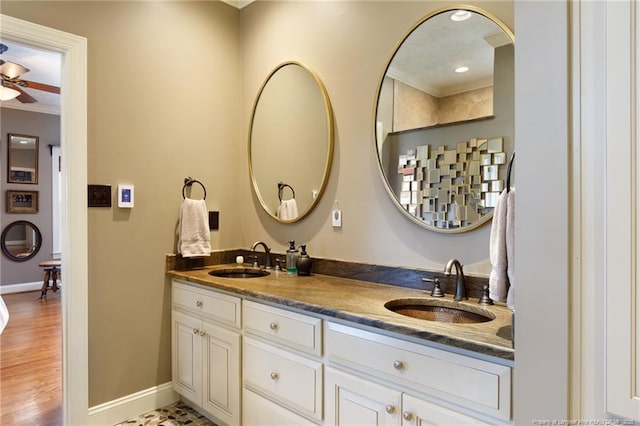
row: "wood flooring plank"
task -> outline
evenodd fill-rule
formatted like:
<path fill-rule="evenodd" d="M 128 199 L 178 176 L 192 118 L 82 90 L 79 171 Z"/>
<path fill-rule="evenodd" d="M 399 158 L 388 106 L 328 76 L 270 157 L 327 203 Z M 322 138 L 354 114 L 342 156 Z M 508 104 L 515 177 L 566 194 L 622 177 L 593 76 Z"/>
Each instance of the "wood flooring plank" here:
<path fill-rule="evenodd" d="M 62 424 L 62 368 L 61 345 L 62 330 L 61 323 L 61 292 L 47 292 L 47 299 L 39 300 L 40 291 L 2 295 L 10 314 L 10 319 L 0 338 L 0 425 L 28 425 L 57 426 Z"/>

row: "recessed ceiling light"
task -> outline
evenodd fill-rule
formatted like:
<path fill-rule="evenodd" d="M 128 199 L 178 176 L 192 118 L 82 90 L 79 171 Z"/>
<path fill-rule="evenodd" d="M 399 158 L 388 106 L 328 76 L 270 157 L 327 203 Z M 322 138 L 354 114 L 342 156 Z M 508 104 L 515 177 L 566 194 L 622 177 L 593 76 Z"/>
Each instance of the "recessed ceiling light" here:
<path fill-rule="evenodd" d="M 450 20 L 458 22 L 463 21 L 469 19 L 471 16 L 471 12 L 466 10 L 457 10 L 450 15 Z"/>
<path fill-rule="evenodd" d="M 462 67 L 455 68 L 454 72 L 455 71 L 457 73 L 464 73 L 469 71 L 469 67 L 465 66 L 460 66 Z"/>

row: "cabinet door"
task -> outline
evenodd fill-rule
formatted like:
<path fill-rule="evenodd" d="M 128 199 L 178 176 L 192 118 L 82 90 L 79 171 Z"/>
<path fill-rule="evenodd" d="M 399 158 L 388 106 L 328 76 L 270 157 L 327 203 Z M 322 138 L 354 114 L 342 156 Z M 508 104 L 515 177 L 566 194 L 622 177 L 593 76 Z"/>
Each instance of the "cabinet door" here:
<path fill-rule="evenodd" d="M 240 333 L 230 331 L 204 321 L 203 326 L 204 335 L 203 358 L 204 362 L 203 369 L 204 374 L 203 393 L 203 408 L 229 425 L 240 424 Z"/>
<path fill-rule="evenodd" d="M 403 397 L 403 411 L 402 415 L 403 419 L 402 426 L 411 426 L 442 425 L 440 426 L 450 425 L 454 426 L 486 424 L 476 419 L 439 406 L 435 404 L 405 394 Z"/>
<path fill-rule="evenodd" d="M 202 338 L 200 334 L 202 331 L 202 321 L 176 311 L 172 311 L 172 377 L 174 389 L 179 393 L 192 401 L 196 402 L 200 401 L 201 397 L 202 365 Z"/>
<path fill-rule="evenodd" d="M 341 372 L 327 366 L 326 373 L 325 391 L 326 407 L 326 423 L 338 426 L 367 425 L 375 426 L 388 425 L 401 425 L 401 393 L 381 386 L 363 379 Z"/>

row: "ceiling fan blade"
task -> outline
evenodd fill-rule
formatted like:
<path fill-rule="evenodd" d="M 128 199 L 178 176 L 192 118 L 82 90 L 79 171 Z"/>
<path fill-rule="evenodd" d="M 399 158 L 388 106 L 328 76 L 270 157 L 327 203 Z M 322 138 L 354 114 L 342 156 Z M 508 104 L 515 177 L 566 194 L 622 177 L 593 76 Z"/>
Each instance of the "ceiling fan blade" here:
<path fill-rule="evenodd" d="M 21 65 L 12 62 L 0 60 L 0 73 L 6 76 L 10 79 L 15 78 L 29 71 L 29 69 Z"/>
<path fill-rule="evenodd" d="M 60 87 L 45 84 L 31 81 L 23 80 L 19 80 L 18 83 L 23 87 L 49 92 L 51 93 L 60 94 Z"/>
<path fill-rule="evenodd" d="M 17 90 L 21 94 L 14 99 L 16 99 L 22 103 L 35 103 L 38 101 L 37 100 L 27 93 L 19 86 L 13 83 L 8 82 L 4 80 L 3 85 L 3 86 L 11 88 Z"/>

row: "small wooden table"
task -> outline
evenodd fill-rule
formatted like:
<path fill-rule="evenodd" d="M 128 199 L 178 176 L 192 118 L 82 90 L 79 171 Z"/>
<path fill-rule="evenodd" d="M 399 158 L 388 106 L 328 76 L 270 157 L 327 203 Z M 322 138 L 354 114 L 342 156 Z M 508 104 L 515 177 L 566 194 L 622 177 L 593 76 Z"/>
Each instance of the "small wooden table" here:
<path fill-rule="evenodd" d="M 40 262 L 37 266 L 44 268 L 44 277 L 43 284 L 41 290 L 41 295 L 39 299 L 46 298 L 46 294 L 48 289 L 52 289 L 55 293 L 59 288 L 57 281 L 61 276 L 61 260 L 50 260 L 48 261 Z M 51 286 L 49 283 L 50 279 L 52 282 Z"/>

